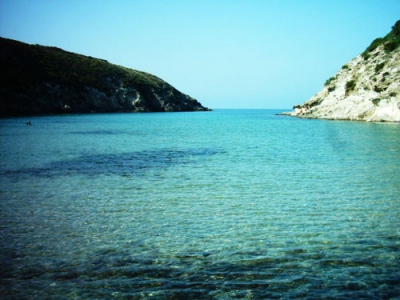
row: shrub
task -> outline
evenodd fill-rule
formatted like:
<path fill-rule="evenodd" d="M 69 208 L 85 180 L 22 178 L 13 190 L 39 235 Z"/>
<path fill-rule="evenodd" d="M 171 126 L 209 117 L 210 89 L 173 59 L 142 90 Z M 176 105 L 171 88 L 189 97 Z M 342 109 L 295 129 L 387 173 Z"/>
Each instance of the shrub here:
<path fill-rule="evenodd" d="M 344 70 L 349 69 L 349 66 L 346 64 L 342 66 L 343 71 Z"/>
<path fill-rule="evenodd" d="M 335 90 L 336 88 L 336 87 L 334 84 L 332 87 L 331 85 L 328 89 L 328 92 L 331 92 Z"/>
<path fill-rule="evenodd" d="M 361 54 L 364 59 L 364 60 L 368 60 L 370 56 L 368 53 L 364 52 Z"/>
<path fill-rule="evenodd" d="M 382 71 L 383 66 L 384 68 L 385 62 L 383 62 L 378 64 L 375 66 L 375 72 L 378 73 L 381 69 Z"/>
<path fill-rule="evenodd" d="M 367 47 L 366 51 L 371 52 L 381 45 L 384 41 L 384 39 L 382 38 L 377 38 Z"/>
<path fill-rule="evenodd" d="M 346 96 L 347 95 L 355 89 L 356 84 L 355 80 L 351 80 L 347 82 L 345 88 L 346 92 Z"/>
<path fill-rule="evenodd" d="M 383 45 L 386 52 L 390 52 L 396 49 L 400 44 L 400 20 L 398 20 L 392 28 L 392 31 L 389 33 L 383 38 L 378 38 L 373 41 L 366 49 L 361 55 L 366 61 L 369 57 L 369 53 L 371 52 L 381 45 Z"/>
<path fill-rule="evenodd" d="M 395 41 L 391 41 L 387 42 L 384 46 L 385 51 L 390 52 L 396 49 L 398 45 Z"/>
<path fill-rule="evenodd" d="M 326 81 L 324 85 L 325 86 L 327 86 L 337 78 L 334 76 L 331 77 L 327 80 Z"/>
<path fill-rule="evenodd" d="M 400 36 L 400 20 L 398 20 L 392 28 L 392 32 L 395 37 L 396 37 Z"/>
<path fill-rule="evenodd" d="M 390 52 L 396 49 L 400 44 L 400 20 L 398 20 L 392 28 L 392 31 L 388 34 L 386 35 L 384 39 L 385 41 L 384 47 L 385 51 Z"/>
<path fill-rule="evenodd" d="M 377 98 L 375 99 L 373 99 L 372 102 L 375 106 L 378 106 L 381 99 Z"/>

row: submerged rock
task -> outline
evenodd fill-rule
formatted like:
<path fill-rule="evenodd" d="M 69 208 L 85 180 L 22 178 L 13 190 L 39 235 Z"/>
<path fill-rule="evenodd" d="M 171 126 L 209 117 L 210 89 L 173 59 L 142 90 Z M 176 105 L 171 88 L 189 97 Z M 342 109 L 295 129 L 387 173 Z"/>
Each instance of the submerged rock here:
<path fill-rule="evenodd" d="M 339 119 L 343 120 L 400 122 L 400 21 L 397 21 L 388 35 L 383 38 L 376 39 L 364 52 L 343 66 L 339 72 L 325 82 L 324 88 L 307 101 L 300 105 L 295 105 L 292 112 L 284 113 L 287 115 L 304 118 Z"/>
<path fill-rule="evenodd" d="M 0 116 L 9 116 L 66 113 L 115 112 L 161 112 L 184 111 L 205 111 L 210 110 L 191 97 L 180 92 L 172 86 L 154 75 L 112 64 L 104 60 L 68 52 L 58 48 L 35 45 L 31 45 L 8 39 L 0 38 L 0 77 Z"/>

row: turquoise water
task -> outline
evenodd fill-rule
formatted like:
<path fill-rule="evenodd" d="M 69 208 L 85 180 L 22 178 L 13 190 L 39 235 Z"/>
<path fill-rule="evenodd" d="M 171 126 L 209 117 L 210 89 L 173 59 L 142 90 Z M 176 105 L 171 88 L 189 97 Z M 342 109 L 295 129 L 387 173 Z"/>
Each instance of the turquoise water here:
<path fill-rule="evenodd" d="M 28 118 L 0 119 L 0 270 L 0 295 L 2 299 L 292 299 L 392 299 L 400 296 L 400 125 L 296 119 L 276 115 L 276 110 L 218 110 L 211 112 L 189 113 L 120 114 L 31 117 L 31 126 L 24 125 Z"/>

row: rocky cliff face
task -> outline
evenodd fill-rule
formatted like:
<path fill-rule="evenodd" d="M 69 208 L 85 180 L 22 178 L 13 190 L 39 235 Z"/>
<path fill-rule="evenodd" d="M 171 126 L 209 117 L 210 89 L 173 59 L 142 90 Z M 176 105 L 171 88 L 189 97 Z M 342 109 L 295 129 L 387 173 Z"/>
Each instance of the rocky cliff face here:
<path fill-rule="evenodd" d="M 323 89 L 303 104 L 294 106 L 295 111 L 287 114 L 292 116 L 306 118 L 337 119 L 346 120 L 369 121 L 379 121 L 400 122 L 400 49 L 399 45 L 400 31 L 400 21 L 398 21 L 391 32 L 384 38 L 377 39 L 361 54 L 342 67 L 334 76 L 327 80 Z"/>
<path fill-rule="evenodd" d="M 53 47 L 45 47 L 37 45 L 30 45 L 7 39 L 0 38 L 0 116 L 10 116 L 44 114 L 70 113 L 111 112 L 161 112 L 184 111 L 206 111 L 210 109 L 204 107 L 196 100 L 187 95 L 183 94 L 164 81 L 150 74 L 111 64 L 106 61 L 69 52 Z"/>

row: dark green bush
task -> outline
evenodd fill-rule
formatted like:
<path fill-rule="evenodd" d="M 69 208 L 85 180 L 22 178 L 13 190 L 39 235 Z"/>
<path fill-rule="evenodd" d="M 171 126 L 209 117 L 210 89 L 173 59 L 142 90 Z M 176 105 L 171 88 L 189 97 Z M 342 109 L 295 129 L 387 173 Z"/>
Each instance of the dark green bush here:
<path fill-rule="evenodd" d="M 378 106 L 381 99 L 377 98 L 375 99 L 373 99 L 372 102 L 375 106 Z"/>
<path fill-rule="evenodd" d="M 335 90 L 336 88 L 336 87 L 334 84 L 332 87 L 331 85 L 328 89 L 329 92 L 331 92 Z"/>
<path fill-rule="evenodd" d="M 369 53 L 364 52 L 360 55 L 365 59 L 363 60 L 368 60 L 370 56 Z"/>
<path fill-rule="evenodd" d="M 378 47 L 383 44 L 384 40 L 383 38 L 376 38 L 366 49 L 362 54 L 362 57 L 363 55 L 364 59 L 368 59 L 367 54 L 368 54 L 374 50 Z"/>
<path fill-rule="evenodd" d="M 361 55 L 366 60 L 370 57 L 369 53 L 371 52 L 381 45 L 384 45 L 384 48 L 386 52 L 390 52 L 396 49 L 400 44 L 400 20 L 398 20 L 392 28 L 392 31 L 383 38 L 378 38 L 373 41 L 366 49 Z"/>
<path fill-rule="evenodd" d="M 324 84 L 324 86 L 327 86 L 335 80 L 336 78 L 337 77 L 333 76 L 331 77 L 327 80 L 326 81 Z"/>
<path fill-rule="evenodd" d="M 382 71 L 383 66 L 384 68 L 385 62 L 383 62 L 381 63 L 376 65 L 375 68 L 375 72 L 378 73 L 381 69 Z"/>
<path fill-rule="evenodd" d="M 399 37 L 400 35 L 400 20 L 398 20 L 392 28 L 392 33 L 395 37 Z"/>
<path fill-rule="evenodd" d="M 388 42 L 384 45 L 384 47 L 385 51 L 390 52 L 391 52 L 396 49 L 399 45 L 399 41 L 395 42 L 397 41 L 390 41 Z"/>
<path fill-rule="evenodd" d="M 356 84 L 355 80 L 351 80 L 347 82 L 345 88 L 346 92 L 346 96 L 347 95 L 355 89 Z"/>

